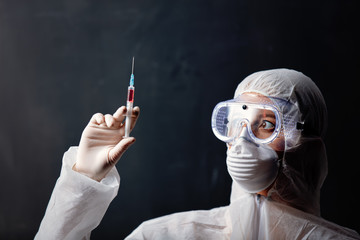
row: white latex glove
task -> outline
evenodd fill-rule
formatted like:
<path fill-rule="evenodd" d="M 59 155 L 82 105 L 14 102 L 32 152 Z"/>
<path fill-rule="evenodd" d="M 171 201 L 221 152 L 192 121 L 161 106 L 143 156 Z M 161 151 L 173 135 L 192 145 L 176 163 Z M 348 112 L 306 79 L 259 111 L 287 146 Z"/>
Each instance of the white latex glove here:
<path fill-rule="evenodd" d="M 101 181 L 118 161 L 122 155 L 135 141 L 134 137 L 123 138 L 125 131 L 125 124 L 123 121 L 127 110 L 125 106 L 121 106 L 113 115 L 108 114 L 104 115 L 100 113 L 94 114 L 82 134 L 77 155 L 77 159 L 73 169 L 74 170 L 87 176 L 97 181 Z M 140 112 L 139 107 L 135 107 L 132 112 L 131 125 L 130 129 L 132 130 L 135 125 Z"/>

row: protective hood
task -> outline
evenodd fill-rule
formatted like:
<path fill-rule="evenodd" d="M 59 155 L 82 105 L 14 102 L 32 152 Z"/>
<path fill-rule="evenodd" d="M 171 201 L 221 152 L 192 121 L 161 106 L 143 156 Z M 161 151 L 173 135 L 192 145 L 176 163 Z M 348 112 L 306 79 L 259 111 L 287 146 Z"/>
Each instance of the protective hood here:
<path fill-rule="evenodd" d="M 327 119 L 327 112 L 324 99 L 320 91 L 313 81 L 302 73 L 293 70 L 285 69 L 275 69 L 271 70 L 257 72 L 245 78 L 238 86 L 235 93 L 235 98 L 245 92 L 256 92 L 271 97 L 276 97 L 288 101 L 297 106 L 301 114 L 301 120 L 304 124 L 303 130 L 299 141 L 295 144 L 285 144 L 285 149 L 281 161 L 281 165 L 278 176 L 273 186 L 268 193 L 268 197 L 275 201 L 288 205 L 309 213 L 320 216 L 320 189 L 327 174 L 327 160 L 325 147 L 323 140 L 326 131 Z M 231 198 L 232 203 L 243 194 L 234 181 Z"/>

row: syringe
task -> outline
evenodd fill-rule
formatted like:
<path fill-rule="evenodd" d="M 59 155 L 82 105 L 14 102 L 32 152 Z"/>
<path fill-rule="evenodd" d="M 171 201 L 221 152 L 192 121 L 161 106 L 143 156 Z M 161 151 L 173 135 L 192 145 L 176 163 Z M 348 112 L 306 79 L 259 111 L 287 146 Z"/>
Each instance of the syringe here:
<path fill-rule="evenodd" d="M 134 82 L 134 58 L 133 56 L 132 63 L 132 71 L 130 79 L 130 81 L 128 89 L 127 102 L 126 106 L 127 110 L 125 124 L 125 136 L 123 137 L 129 137 L 130 131 L 131 119 L 133 107 L 134 97 L 134 89 L 135 91 Z"/>

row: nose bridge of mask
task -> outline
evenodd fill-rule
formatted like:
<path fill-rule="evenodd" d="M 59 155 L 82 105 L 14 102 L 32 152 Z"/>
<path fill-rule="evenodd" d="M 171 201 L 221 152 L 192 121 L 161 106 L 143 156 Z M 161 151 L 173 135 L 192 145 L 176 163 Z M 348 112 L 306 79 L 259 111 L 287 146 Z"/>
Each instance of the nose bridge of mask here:
<path fill-rule="evenodd" d="M 250 125 L 249 120 L 245 118 L 239 120 L 236 125 L 236 129 L 233 136 L 233 142 L 235 142 L 239 139 L 241 138 L 246 140 L 252 142 L 251 137 L 249 133 L 250 128 L 249 130 Z"/>

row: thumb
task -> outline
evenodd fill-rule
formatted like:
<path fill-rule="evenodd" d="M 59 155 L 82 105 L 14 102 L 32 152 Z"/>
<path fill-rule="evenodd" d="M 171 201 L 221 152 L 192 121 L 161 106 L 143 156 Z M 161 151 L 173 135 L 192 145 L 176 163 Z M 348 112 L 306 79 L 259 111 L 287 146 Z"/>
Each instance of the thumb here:
<path fill-rule="evenodd" d="M 127 138 L 123 138 L 114 148 L 109 151 L 108 158 L 108 162 L 113 164 L 114 166 L 116 163 L 121 157 L 126 150 L 136 141 L 134 137 L 129 137 Z"/>

